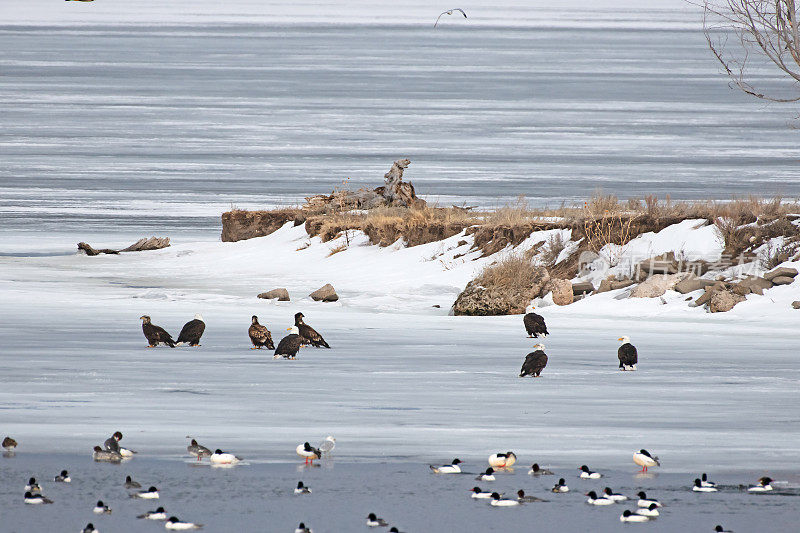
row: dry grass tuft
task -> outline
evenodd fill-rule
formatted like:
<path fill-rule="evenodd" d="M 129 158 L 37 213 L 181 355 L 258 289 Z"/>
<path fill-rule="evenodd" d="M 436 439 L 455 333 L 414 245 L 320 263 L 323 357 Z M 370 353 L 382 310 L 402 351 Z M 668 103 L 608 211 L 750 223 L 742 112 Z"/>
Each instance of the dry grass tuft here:
<path fill-rule="evenodd" d="M 492 287 L 513 288 L 525 286 L 537 275 L 536 266 L 529 260 L 519 255 L 511 254 L 499 261 L 485 267 L 476 279 L 479 284 L 483 286 Z"/>

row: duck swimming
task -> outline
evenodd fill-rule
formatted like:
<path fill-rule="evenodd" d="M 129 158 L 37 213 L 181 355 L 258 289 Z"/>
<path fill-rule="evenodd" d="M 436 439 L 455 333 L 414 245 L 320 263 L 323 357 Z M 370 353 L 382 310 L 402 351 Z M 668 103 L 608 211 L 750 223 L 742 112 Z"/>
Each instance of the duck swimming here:
<path fill-rule="evenodd" d="M 506 507 L 517 506 L 521 503 L 517 500 L 505 499 L 501 498 L 501 494 L 494 492 L 491 497 L 490 505 L 497 507 Z"/>
<path fill-rule="evenodd" d="M 636 509 L 635 513 L 637 514 L 651 518 L 658 517 L 660 514 L 658 510 L 658 504 L 651 504 L 649 507 Z"/>
<path fill-rule="evenodd" d="M 587 503 L 598 506 L 612 505 L 616 502 L 610 498 L 602 497 L 604 496 L 599 497 L 594 490 L 589 492 L 584 495 L 588 496 Z"/>
<path fill-rule="evenodd" d="M 366 525 L 370 527 L 385 527 L 389 525 L 384 519 L 377 517 L 375 513 L 370 513 L 367 517 Z"/>
<path fill-rule="evenodd" d="M 216 449 L 214 453 L 209 457 L 210 463 L 214 465 L 232 465 L 240 462 L 241 458 L 230 453 L 224 452 L 220 449 Z"/>
<path fill-rule="evenodd" d="M 294 494 L 309 494 L 311 493 L 311 489 L 305 486 L 303 482 L 299 481 L 296 488 L 294 490 Z"/>
<path fill-rule="evenodd" d="M 461 473 L 461 469 L 458 465 L 462 462 L 459 458 L 455 458 L 450 465 L 445 465 L 437 467 L 429 464 L 429 467 L 434 473 L 439 474 L 457 474 Z"/>
<path fill-rule="evenodd" d="M 489 467 L 485 472 L 476 477 L 476 480 L 483 481 L 495 481 L 494 470 L 492 467 Z"/>
<path fill-rule="evenodd" d="M 93 510 L 94 515 L 95 514 L 110 514 L 112 513 L 112 509 L 106 505 L 104 503 L 102 500 L 99 500 Z"/>
<path fill-rule="evenodd" d="M 718 490 L 714 487 L 706 487 L 702 486 L 702 481 L 698 478 L 694 480 L 694 484 L 692 488 L 693 491 L 698 492 L 717 492 Z"/>
<path fill-rule="evenodd" d="M 613 493 L 610 487 L 605 487 L 603 493 L 604 497 L 616 502 L 624 501 L 629 500 L 627 496 L 617 493 Z"/>
<path fill-rule="evenodd" d="M 54 502 L 40 494 L 33 494 L 30 492 L 25 492 L 24 497 L 24 503 L 30 505 L 47 504 L 51 504 Z"/>
<path fill-rule="evenodd" d="M 151 511 L 137 516 L 138 519 L 157 520 L 167 520 L 166 513 L 164 507 L 158 507 L 155 511 Z"/>
<path fill-rule="evenodd" d="M 203 527 L 203 525 L 189 522 L 184 522 L 180 520 L 176 517 L 172 515 L 165 524 L 165 528 L 171 530 L 192 530 L 199 529 Z"/>
<path fill-rule="evenodd" d="M 534 463 L 529 471 L 529 475 L 538 476 L 553 475 L 552 471 L 548 469 L 541 469 L 538 463 Z"/>
<path fill-rule="evenodd" d="M 650 520 L 650 518 L 646 516 L 640 515 L 632 512 L 626 509 L 620 517 L 620 522 L 646 522 Z"/>
<path fill-rule="evenodd" d="M 489 499 L 493 496 L 491 492 L 482 491 L 478 486 L 471 488 L 471 498 L 476 499 Z"/>
<path fill-rule="evenodd" d="M 748 492 L 766 492 L 774 490 L 771 484 L 773 480 L 768 477 L 763 477 L 758 480 L 758 484 L 754 486 L 747 488 Z"/>
<path fill-rule="evenodd" d="M 649 507 L 654 504 L 658 507 L 662 507 L 661 503 L 657 500 L 652 498 L 648 498 L 644 491 L 640 491 L 637 495 L 639 499 L 637 503 L 638 507 L 642 507 L 645 508 Z"/>
<path fill-rule="evenodd" d="M 110 462 L 117 463 L 122 461 L 122 455 L 117 452 L 113 451 L 104 450 L 99 446 L 95 446 L 93 449 L 93 457 L 94 461 L 101 462 Z"/>
<path fill-rule="evenodd" d="M 125 480 L 124 486 L 126 489 L 130 489 L 141 488 L 141 484 L 133 480 L 132 481 L 132 476 L 128 475 Z"/>
<path fill-rule="evenodd" d="M 62 470 L 61 473 L 54 478 L 54 482 L 65 483 L 69 483 L 71 482 L 71 478 L 69 475 L 67 470 Z"/>
<path fill-rule="evenodd" d="M 554 486 L 551 490 L 551 492 L 556 493 L 564 493 L 569 492 L 569 489 L 565 482 L 565 478 L 560 478 L 559 480 Z"/>
<path fill-rule="evenodd" d="M 579 477 L 583 479 L 598 479 L 602 477 L 601 473 L 595 472 L 590 470 L 587 465 L 583 465 L 578 468 L 581 472 Z"/>
<path fill-rule="evenodd" d="M 159 499 L 159 494 L 158 490 L 155 486 L 151 486 L 146 490 L 144 490 L 131 495 L 132 498 L 143 499 Z"/>

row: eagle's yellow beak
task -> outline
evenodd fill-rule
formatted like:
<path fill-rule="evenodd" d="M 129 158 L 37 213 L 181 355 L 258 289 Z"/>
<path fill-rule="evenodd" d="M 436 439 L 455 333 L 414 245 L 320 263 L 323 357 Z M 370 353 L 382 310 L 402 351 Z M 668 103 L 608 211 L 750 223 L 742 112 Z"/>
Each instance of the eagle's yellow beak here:
<path fill-rule="evenodd" d="M 285 329 L 287 330 L 285 331 L 291 331 L 292 328 L 290 327 Z"/>
<path fill-rule="evenodd" d="M 622 341 L 624 339 L 622 338 L 618 338 L 618 341 Z"/>

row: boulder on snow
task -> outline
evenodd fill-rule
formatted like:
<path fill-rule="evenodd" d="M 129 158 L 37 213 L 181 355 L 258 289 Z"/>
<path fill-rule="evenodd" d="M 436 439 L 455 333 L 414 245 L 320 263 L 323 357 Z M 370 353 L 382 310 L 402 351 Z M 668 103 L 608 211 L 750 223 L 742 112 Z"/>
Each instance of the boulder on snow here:
<path fill-rule="evenodd" d="M 562 279 L 551 279 L 548 288 L 551 290 L 554 304 L 562 306 L 570 304 L 574 302 L 573 285 L 570 280 Z"/>
<path fill-rule="evenodd" d="M 600 285 L 596 291 L 598 294 L 609 291 L 627 287 L 636 283 L 633 280 L 629 279 L 618 280 L 614 279 L 606 279 L 601 281 Z"/>
<path fill-rule="evenodd" d="M 572 287 L 573 295 L 580 295 L 594 292 L 594 287 L 591 282 L 586 281 L 582 282 L 572 283 Z"/>
<path fill-rule="evenodd" d="M 266 299 L 276 299 L 279 301 L 290 301 L 288 290 L 285 288 L 278 288 L 259 294 L 257 298 Z"/>
<path fill-rule="evenodd" d="M 745 300 L 745 296 L 733 292 L 729 290 L 721 290 L 719 291 L 715 291 L 711 297 L 709 303 L 709 309 L 712 313 L 729 311 L 737 304 Z"/>
<path fill-rule="evenodd" d="M 703 289 L 708 286 L 714 285 L 716 282 L 712 280 L 699 278 L 693 276 L 689 276 L 680 281 L 674 286 L 674 290 L 682 294 L 686 294 L 698 290 Z"/>
<path fill-rule="evenodd" d="M 679 269 L 679 264 L 675 258 L 674 252 L 668 252 L 658 256 L 642 261 L 638 264 L 636 270 L 638 274 L 637 279 L 643 280 L 654 274 L 677 274 Z"/>
<path fill-rule="evenodd" d="M 764 290 L 772 287 L 773 283 L 761 277 L 755 276 L 749 276 L 735 285 L 738 287 L 746 287 L 751 292 L 758 295 L 762 295 Z M 744 289 L 740 289 L 742 292 Z"/>
<path fill-rule="evenodd" d="M 793 283 L 794 279 L 794 277 L 784 276 L 778 276 L 771 279 L 772 283 L 776 285 L 787 285 Z"/>
<path fill-rule="evenodd" d="M 662 296 L 667 290 L 671 290 L 674 286 L 686 276 L 686 274 L 674 274 L 670 275 L 664 274 L 657 274 L 650 277 L 632 289 L 630 297 L 635 298 L 650 298 Z"/>
<path fill-rule="evenodd" d="M 316 301 L 331 302 L 336 302 L 339 298 L 335 291 L 333 286 L 329 283 L 308 295 L 314 300 Z"/>
<path fill-rule="evenodd" d="M 551 279 L 546 268 L 536 267 L 532 276 L 526 278 L 525 283 L 516 283 L 504 285 L 488 286 L 482 285 L 480 277 L 470 281 L 454 302 L 452 310 L 454 315 L 483 316 L 518 314 L 523 314 L 531 299 L 543 296 L 544 288 Z"/>
<path fill-rule="evenodd" d="M 788 267 L 778 267 L 764 274 L 764 278 L 771 281 L 777 277 L 788 277 L 793 278 L 798 275 L 798 270 L 794 268 Z"/>
<path fill-rule="evenodd" d="M 800 300 L 796 301 L 795 301 L 791 304 L 794 309 L 800 309 Z"/>

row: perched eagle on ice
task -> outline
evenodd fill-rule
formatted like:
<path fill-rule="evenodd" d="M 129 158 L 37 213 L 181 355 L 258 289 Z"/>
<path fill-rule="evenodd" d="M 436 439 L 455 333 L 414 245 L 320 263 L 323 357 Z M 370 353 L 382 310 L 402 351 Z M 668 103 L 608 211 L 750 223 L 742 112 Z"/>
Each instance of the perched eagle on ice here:
<path fill-rule="evenodd" d="M 535 351 L 527 355 L 521 369 L 519 377 L 531 376 L 535 377 L 539 377 L 541 372 L 547 365 L 548 357 L 544 352 L 545 346 L 542 344 L 536 344 L 534 347 Z"/>
<path fill-rule="evenodd" d="M 270 349 L 274 349 L 274 344 L 269 330 L 258 322 L 258 317 L 253 314 L 251 325 L 248 330 L 249 336 L 253 344 L 253 349 L 260 349 L 263 347 Z"/>
<path fill-rule="evenodd" d="M 175 348 L 175 342 L 167 331 L 162 328 L 151 323 L 151 317 L 144 315 L 139 318 L 142 320 L 142 326 L 143 332 L 148 341 L 150 347 L 154 347 L 161 343 L 163 343 L 171 347 Z"/>
<path fill-rule="evenodd" d="M 320 347 L 331 348 L 320 334 L 312 327 L 304 323 L 303 319 L 304 315 L 300 312 L 295 314 L 295 327 L 298 328 L 300 336 L 314 347 Z"/>
<path fill-rule="evenodd" d="M 638 356 L 637 349 L 630 342 L 630 338 L 626 336 L 617 339 L 623 343 L 618 349 L 619 369 L 623 371 L 635 371 L 638 360 Z"/>
<path fill-rule="evenodd" d="M 196 314 L 193 319 L 184 325 L 178 337 L 177 343 L 186 343 L 190 346 L 199 346 L 200 337 L 204 334 L 205 324 L 203 318 L 200 314 Z"/>
<path fill-rule="evenodd" d="M 283 338 L 279 343 L 274 355 L 275 358 L 283 357 L 287 359 L 295 359 L 298 352 L 305 340 L 299 333 L 298 326 L 294 326 L 289 328 L 290 334 Z"/>
<path fill-rule="evenodd" d="M 524 316 L 523 322 L 529 337 L 538 338 L 538 336 L 547 336 L 548 333 L 544 318 L 536 313 L 530 312 Z"/>

